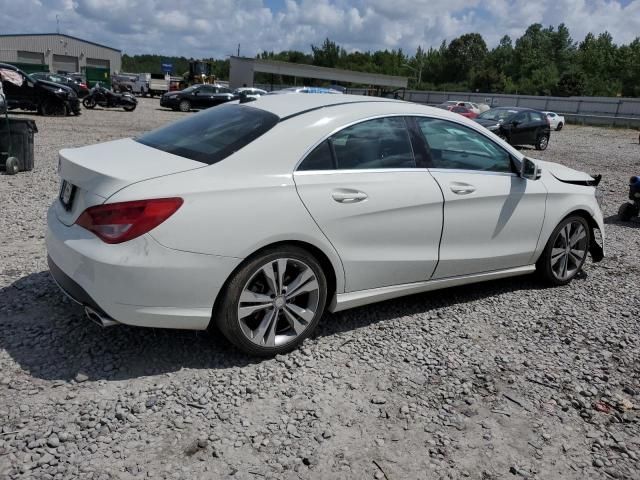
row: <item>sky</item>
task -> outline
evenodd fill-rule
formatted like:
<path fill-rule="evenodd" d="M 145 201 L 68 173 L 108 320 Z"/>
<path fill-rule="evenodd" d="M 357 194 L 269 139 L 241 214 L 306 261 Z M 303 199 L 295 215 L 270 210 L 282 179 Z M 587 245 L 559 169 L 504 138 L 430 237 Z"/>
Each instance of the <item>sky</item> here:
<path fill-rule="evenodd" d="M 293 49 L 309 52 L 311 44 L 319 45 L 327 36 L 350 51 L 360 51 L 401 48 L 411 56 L 418 46 L 428 48 L 470 32 L 480 32 L 490 47 L 495 46 L 505 33 L 516 39 L 530 24 L 557 25 L 563 22 L 568 26 L 574 40 L 580 40 L 589 32 L 609 31 L 617 43 L 628 43 L 640 34 L 640 0 L 192 0 L 185 2 L 165 0 L 0 0 L 0 33 L 50 33 L 56 31 L 58 16 L 60 32 L 120 49 L 128 54 L 151 53 L 199 58 L 218 58 L 237 53 L 238 45 L 242 56 L 253 56 L 262 51 L 279 51 Z"/>

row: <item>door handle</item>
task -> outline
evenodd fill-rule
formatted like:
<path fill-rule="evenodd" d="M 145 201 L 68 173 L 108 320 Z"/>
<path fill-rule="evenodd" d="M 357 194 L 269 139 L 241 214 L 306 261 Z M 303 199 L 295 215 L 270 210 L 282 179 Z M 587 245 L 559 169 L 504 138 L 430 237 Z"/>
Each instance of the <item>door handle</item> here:
<path fill-rule="evenodd" d="M 456 194 L 461 195 L 466 195 L 475 192 L 476 188 L 472 185 L 460 183 L 452 183 L 450 186 L 451 191 Z"/>
<path fill-rule="evenodd" d="M 341 203 L 354 203 L 362 201 L 368 198 L 368 196 L 366 193 L 359 191 L 334 191 L 331 195 L 334 201 Z"/>

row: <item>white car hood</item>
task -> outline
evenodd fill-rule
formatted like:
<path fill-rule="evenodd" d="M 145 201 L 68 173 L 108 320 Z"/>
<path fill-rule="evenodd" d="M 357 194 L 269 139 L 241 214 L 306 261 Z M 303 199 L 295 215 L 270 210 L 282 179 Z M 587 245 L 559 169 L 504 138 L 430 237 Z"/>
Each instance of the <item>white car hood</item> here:
<path fill-rule="evenodd" d="M 557 163 L 539 160 L 535 160 L 536 164 L 541 168 L 543 172 L 548 172 L 556 178 L 561 181 L 573 182 L 580 181 L 589 181 L 593 180 L 593 177 L 587 173 L 576 170 Z"/>

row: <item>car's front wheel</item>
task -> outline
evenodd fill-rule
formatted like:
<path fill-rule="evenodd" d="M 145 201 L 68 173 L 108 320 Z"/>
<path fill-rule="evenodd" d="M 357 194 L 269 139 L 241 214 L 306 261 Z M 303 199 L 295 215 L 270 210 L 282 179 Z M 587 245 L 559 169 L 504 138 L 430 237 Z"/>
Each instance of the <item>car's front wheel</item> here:
<path fill-rule="evenodd" d="M 46 99 L 42 104 L 40 109 L 43 116 L 66 116 L 68 113 L 67 107 L 63 101 L 59 101 L 51 99 Z"/>
<path fill-rule="evenodd" d="M 221 332 L 235 345 L 248 354 L 260 356 L 271 356 L 292 350 L 312 333 L 323 314 L 327 296 L 327 284 L 325 275 L 318 261 L 306 251 L 293 245 L 279 248 L 266 250 L 248 261 L 233 274 L 214 314 L 216 323 Z"/>
<path fill-rule="evenodd" d="M 563 123 L 561 122 L 557 125 L 556 130 L 557 131 L 558 131 L 562 130 L 563 126 Z"/>
<path fill-rule="evenodd" d="M 179 110 L 182 112 L 189 112 L 191 108 L 191 105 L 189 101 L 187 100 L 181 100 L 179 104 Z"/>
<path fill-rule="evenodd" d="M 588 223 L 583 216 L 568 216 L 554 230 L 537 264 L 537 270 L 545 280 L 554 285 L 564 285 L 569 283 L 578 273 L 582 268 L 588 254 L 590 241 L 590 232 Z"/>

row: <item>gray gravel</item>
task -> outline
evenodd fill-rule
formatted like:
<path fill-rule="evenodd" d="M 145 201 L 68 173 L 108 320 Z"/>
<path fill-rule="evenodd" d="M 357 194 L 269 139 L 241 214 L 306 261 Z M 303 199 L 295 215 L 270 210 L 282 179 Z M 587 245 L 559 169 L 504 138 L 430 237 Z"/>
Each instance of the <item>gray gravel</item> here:
<path fill-rule="evenodd" d="M 437 479 L 574 479 L 595 478 L 640 479 L 640 459 L 640 222 L 620 224 L 614 216 L 625 196 L 628 176 L 640 173 L 640 149 L 635 131 L 569 126 L 553 135 L 549 150 L 531 155 L 604 175 L 603 184 L 608 256 L 601 264 L 588 264 L 583 275 L 565 288 L 546 288 L 530 276 L 409 297 L 327 316 L 313 339 L 291 354 L 260 362 L 239 354 L 223 340 L 204 333 L 166 331 L 120 327 L 103 330 L 84 319 L 81 311 L 63 298 L 47 274 L 44 240 L 45 210 L 57 194 L 56 150 L 138 134 L 184 115 L 158 109 L 157 100 L 143 99 L 135 112 L 86 111 L 79 118 L 36 119 L 40 132 L 36 138 L 36 170 L 0 180 L 0 478 L 68 479 L 193 478 L 284 479 L 316 478 Z"/>

